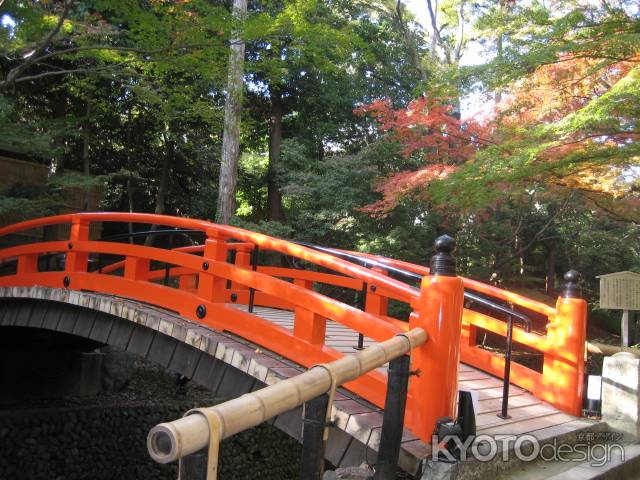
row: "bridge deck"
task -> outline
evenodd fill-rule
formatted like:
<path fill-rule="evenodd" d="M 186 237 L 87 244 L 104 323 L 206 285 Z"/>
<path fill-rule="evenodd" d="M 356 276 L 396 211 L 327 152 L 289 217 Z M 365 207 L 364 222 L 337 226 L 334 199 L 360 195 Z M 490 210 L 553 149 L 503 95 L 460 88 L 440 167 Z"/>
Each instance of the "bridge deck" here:
<path fill-rule="evenodd" d="M 509 391 L 509 411 L 510 419 L 502 419 L 497 416 L 501 409 L 503 386 L 502 380 L 465 364 L 459 366 L 459 389 L 478 391 L 479 397 L 479 410 L 476 414 L 478 434 L 517 434 L 532 433 L 539 430 L 575 421 L 576 417 L 563 413 L 551 405 L 540 400 L 520 387 L 511 384 Z M 354 348 L 358 342 L 358 333 L 334 321 L 327 321 L 325 344 L 347 355 L 357 352 Z M 260 307 L 254 307 L 254 313 L 287 329 L 293 330 L 294 319 L 291 311 Z M 364 337 L 364 347 L 374 343 L 372 339 Z M 246 305 L 234 305 L 238 309 L 247 311 Z M 371 413 L 380 411 L 375 407 L 370 405 Z M 361 404 L 366 405 L 361 399 L 354 399 Z M 298 369 L 292 369 L 291 373 L 296 374 Z"/>

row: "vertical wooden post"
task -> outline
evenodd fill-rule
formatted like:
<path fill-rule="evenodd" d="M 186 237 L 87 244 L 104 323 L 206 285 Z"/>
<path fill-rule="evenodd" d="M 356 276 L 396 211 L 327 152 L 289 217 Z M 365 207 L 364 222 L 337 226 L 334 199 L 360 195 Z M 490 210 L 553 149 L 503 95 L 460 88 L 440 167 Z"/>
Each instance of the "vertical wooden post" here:
<path fill-rule="evenodd" d="M 38 255 L 19 255 L 18 258 L 16 274 L 20 275 L 22 274 L 37 273 L 38 269 Z"/>
<path fill-rule="evenodd" d="M 194 292 L 196 289 L 197 281 L 196 283 L 197 275 L 195 274 L 188 274 L 179 276 L 179 280 L 178 287 L 181 290 Z"/>
<path fill-rule="evenodd" d="M 86 241 L 89 239 L 89 223 L 86 221 L 78 217 L 74 217 L 72 221 L 70 236 L 68 246 L 69 250 L 66 256 L 65 265 L 65 272 L 87 272 L 88 257 L 88 253 L 84 252 L 75 252 L 73 248 L 77 248 L 77 242 Z"/>
<path fill-rule="evenodd" d="M 373 283 L 369 285 L 366 293 L 365 304 L 365 312 L 379 316 L 387 316 L 388 312 L 388 298 L 377 294 L 377 286 Z M 373 267 L 372 270 L 382 274 L 386 274 L 386 271 L 378 267 Z"/>
<path fill-rule="evenodd" d="M 623 310 L 621 322 L 621 343 L 623 347 L 629 347 L 630 343 L 630 319 L 629 310 Z"/>
<path fill-rule="evenodd" d="M 218 303 L 225 303 L 226 279 L 215 276 L 215 266 L 214 262 L 226 262 L 228 247 L 224 240 L 220 238 L 215 230 L 207 230 L 207 237 L 204 248 L 202 270 L 199 275 L 198 290 L 198 295 L 203 299 Z"/>
<path fill-rule="evenodd" d="M 244 268 L 250 268 L 251 264 L 251 253 L 247 251 L 243 250 L 238 250 L 236 253 L 235 264 L 236 266 Z"/>
<path fill-rule="evenodd" d="M 545 363 L 543 367 L 543 379 L 551 398 L 547 398 L 564 411 L 577 416 L 581 413 L 584 392 L 585 350 L 587 318 L 587 302 L 582 298 L 578 282 L 580 274 L 573 269 L 563 275 L 566 282 L 562 296 L 558 298 L 556 305 L 557 314 L 548 329 L 547 336 L 552 349 L 551 355 L 545 355 Z"/>
<path fill-rule="evenodd" d="M 253 272 L 257 271 L 258 264 L 259 258 L 259 246 L 255 244 L 251 254 L 251 268 Z M 250 287 L 249 291 L 248 312 L 252 314 L 254 310 L 255 298 L 255 289 Z"/>
<path fill-rule="evenodd" d="M 294 312 L 294 335 L 312 344 L 320 345 L 324 344 L 326 331 L 326 319 L 310 311 L 299 306 L 296 306 Z M 307 289 L 312 289 L 313 282 L 309 280 L 299 279 L 294 279 L 294 284 Z"/>
<path fill-rule="evenodd" d="M 416 399 L 415 412 L 418 426 L 415 432 L 423 441 L 430 441 L 438 419 L 445 417 L 455 418 L 458 399 L 458 372 L 464 290 L 462 280 L 456 276 L 455 259 L 451 254 L 455 248 L 455 240 L 445 234 L 437 239 L 435 245 L 436 255 L 432 256 L 430 275 L 423 277 L 416 313 L 410 316 L 410 328 L 421 327 L 427 331 L 430 341 L 412 351 L 412 369 L 419 373 L 410 380 L 410 390 L 414 399 Z"/>
<path fill-rule="evenodd" d="M 389 362 L 388 379 L 383 421 L 375 475 L 374 480 L 392 480 L 396 478 L 396 474 L 403 432 L 404 420 L 409 377 L 410 358 L 407 354 Z"/>
<path fill-rule="evenodd" d="M 322 480 L 324 469 L 324 461 L 326 442 L 325 437 L 326 419 L 329 397 L 326 393 L 305 403 L 303 409 L 303 422 L 302 441 L 303 449 L 301 467 L 301 474 L 300 478 L 303 480 Z"/>
<path fill-rule="evenodd" d="M 126 279 L 138 281 L 139 280 L 143 281 L 148 279 L 150 271 L 150 262 L 148 259 L 144 259 L 132 257 L 126 257 L 124 264 L 124 278 Z"/>
<path fill-rule="evenodd" d="M 236 249 L 235 252 L 234 265 L 240 268 L 251 269 L 251 252 L 244 250 L 244 246 L 242 249 Z M 248 287 L 240 283 L 232 282 L 231 285 L 231 291 L 244 291 L 248 290 Z"/>

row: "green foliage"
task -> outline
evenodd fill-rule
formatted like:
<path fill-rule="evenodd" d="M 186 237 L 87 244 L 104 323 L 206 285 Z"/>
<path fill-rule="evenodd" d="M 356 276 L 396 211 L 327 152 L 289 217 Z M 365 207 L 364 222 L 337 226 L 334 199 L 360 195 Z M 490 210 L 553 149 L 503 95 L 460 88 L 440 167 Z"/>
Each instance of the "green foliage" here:
<path fill-rule="evenodd" d="M 457 237 L 460 272 L 505 286 L 544 291 L 549 279 L 559 285 L 561 274 L 571 266 L 584 272 L 590 296 L 595 296 L 595 275 L 640 267 L 637 223 L 621 220 L 618 198 L 636 198 L 640 83 L 637 59 L 639 41 L 638 18 L 630 2 L 580 4 L 564 0 L 549 7 L 541 3 L 439 1 L 438 20 L 443 38 L 439 51 L 455 49 L 461 25 L 465 41 L 480 44 L 493 59 L 480 65 L 460 66 L 459 60 L 431 54 L 431 28 L 416 24 L 400 1 L 369 2 L 298 0 L 251 2 L 245 24 L 234 22 L 227 1 L 151 2 L 96 0 L 74 3 L 59 31 L 40 54 L 37 48 L 63 15 L 62 2 L 4 2 L 0 10 L 16 22 L 0 28 L 0 150 L 49 162 L 56 173 L 44 189 L 20 186 L 0 196 L 0 218 L 7 222 L 61 211 L 70 192 L 104 190 L 102 209 L 152 211 L 164 206 L 165 213 L 215 219 L 229 38 L 239 28 L 246 43 L 246 73 L 235 225 L 286 238 L 377 253 L 427 264 L 435 236 L 446 232 Z M 404 199 L 384 218 L 371 218 L 361 208 L 380 199 L 374 187 L 390 174 L 419 168 L 423 162 L 417 155 L 409 156 L 368 118 L 354 115 L 353 108 L 386 97 L 397 110 L 421 94 L 443 98 L 457 111 L 464 96 L 473 89 L 523 100 L 495 117 L 501 123 L 488 126 L 492 141 L 452 176 L 429 184 L 427 194 Z M 506 121 L 537 108 L 538 99 L 518 96 L 542 69 L 564 68 L 568 57 L 590 61 L 581 73 L 599 80 L 594 88 L 571 90 L 577 107 L 563 110 L 568 102 L 553 104 L 532 122 Z M 273 96 L 282 99 L 282 152 L 271 173 L 267 162 Z M 268 221 L 267 187 L 272 172 L 282 194 L 286 221 Z M 157 203 L 165 165 L 170 174 L 163 206 Z M 29 52 L 50 56 L 29 64 Z M 619 65 L 626 65 L 618 77 L 610 73 Z M 566 146 L 588 138 L 578 149 Z M 604 186 L 616 194 L 602 197 Z M 78 174 L 88 166 L 91 176 Z"/>

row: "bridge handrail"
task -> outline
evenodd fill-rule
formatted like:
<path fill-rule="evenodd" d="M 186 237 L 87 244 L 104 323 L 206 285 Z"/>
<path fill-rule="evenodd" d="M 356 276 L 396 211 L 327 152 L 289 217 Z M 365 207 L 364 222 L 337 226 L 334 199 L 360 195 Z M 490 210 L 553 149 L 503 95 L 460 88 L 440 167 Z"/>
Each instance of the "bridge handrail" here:
<path fill-rule="evenodd" d="M 180 217 L 175 217 L 153 214 L 135 213 L 96 212 L 98 213 L 77 213 L 47 217 L 26 221 L 0 228 L 0 237 L 13 233 L 62 223 L 85 222 L 106 222 L 139 223 L 170 226 L 180 228 L 199 230 L 206 234 L 211 231 L 227 238 L 233 238 L 253 243 L 263 249 L 267 249 L 298 258 L 352 277 L 383 287 L 401 298 L 405 298 L 409 301 L 417 297 L 417 291 L 403 283 L 371 270 L 366 269 L 324 253 L 294 244 L 288 241 L 249 231 L 236 227 L 221 225 L 206 221 Z"/>
<path fill-rule="evenodd" d="M 498 299 L 506 301 L 551 318 L 556 314 L 556 309 L 542 302 L 531 299 L 519 294 L 474 280 L 466 277 L 460 276 L 466 289 L 472 290 Z M 429 268 L 421 265 L 368 253 L 356 252 L 344 250 L 344 252 L 372 259 L 381 263 L 404 269 L 408 271 L 422 276 L 429 275 Z"/>
<path fill-rule="evenodd" d="M 148 451 L 153 459 L 160 463 L 169 463 L 197 452 L 209 446 L 209 466 L 215 470 L 218 454 L 219 441 L 258 425 L 320 396 L 345 383 L 398 358 L 425 343 L 429 339 L 427 334 L 423 329 L 417 328 L 370 347 L 355 355 L 342 358 L 328 364 L 315 366 L 305 372 L 256 391 L 214 406 L 196 409 L 180 419 L 156 425 L 149 432 L 147 442 Z"/>
<path fill-rule="evenodd" d="M 460 276 L 465 288 L 508 302 L 547 317 L 546 334 L 530 332 L 508 322 L 465 308 L 462 315 L 461 357 L 462 361 L 504 379 L 532 392 L 539 398 L 548 401 L 562 410 L 578 416 L 582 407 L 584 363 L 583 359 L 586 339 L 586 302 L 581 299 L 563 295 L 557 299 L 555 308 L 515 293 Z M 523 364 L 507 362 L 503 357 L 481 347 L 477 343 L 477 329 L 494 333 L 505 338 L 507 344 L 506 351 L 510 353 L 512 340 L 542 352 L 543 363 L 541 372 Z M 390 259 L 376 255 L 344 251 L 345 253 L 370 259 L 380 266 L 389 265 L 394 269 L 399 269 L 421 275 L 429 275 L 429 268 L 403 261 Z"/>

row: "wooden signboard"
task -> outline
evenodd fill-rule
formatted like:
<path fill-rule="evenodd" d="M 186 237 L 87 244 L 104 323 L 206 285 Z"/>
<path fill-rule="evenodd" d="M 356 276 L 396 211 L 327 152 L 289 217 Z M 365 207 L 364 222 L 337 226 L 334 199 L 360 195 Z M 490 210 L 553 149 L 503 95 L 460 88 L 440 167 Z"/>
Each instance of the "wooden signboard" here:
<path fill-rule="evenodd" d="M 598 276 L 600 283 L 600 308 L 604 309 L 623 310 L 622 323 L 622 342 L 623 346 L 629 346 L 629 312 L 640 311 L 640 274 L 628 271 L 624 271 Z"/>
<path fill-rule="evenodd" d="M 605 309 L 631 310 L 640 311 L 640 274 L 628 271 L 623 271 L 599 276 L 600 282 L 600 308 Z"/>

